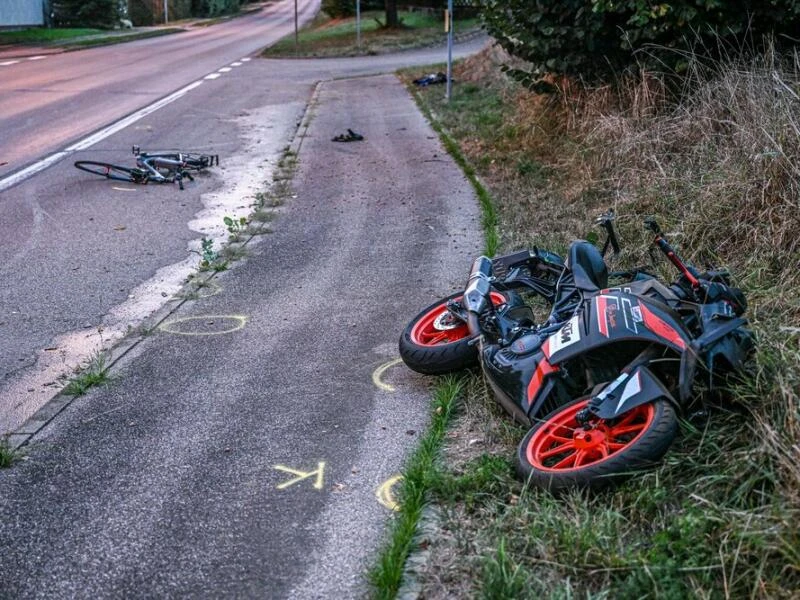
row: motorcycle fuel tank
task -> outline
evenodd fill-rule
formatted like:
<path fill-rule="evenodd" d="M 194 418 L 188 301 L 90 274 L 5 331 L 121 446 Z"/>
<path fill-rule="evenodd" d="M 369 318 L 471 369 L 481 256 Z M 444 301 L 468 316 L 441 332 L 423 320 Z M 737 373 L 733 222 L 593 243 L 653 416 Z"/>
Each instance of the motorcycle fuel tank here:
<path fill-rule="evenodd" d="M 550 336 L 543 347 L 547 358 L 554 366 L 596 348 L 625 341 L 643 341 L 660 343 L 680 353 L 689 345 L 691 338 L 679 315 L 666 305 L 648 298 L 618 290 L 605 290 L 588 300 L 581 312 L 565 323 L 560 330 Z"/>

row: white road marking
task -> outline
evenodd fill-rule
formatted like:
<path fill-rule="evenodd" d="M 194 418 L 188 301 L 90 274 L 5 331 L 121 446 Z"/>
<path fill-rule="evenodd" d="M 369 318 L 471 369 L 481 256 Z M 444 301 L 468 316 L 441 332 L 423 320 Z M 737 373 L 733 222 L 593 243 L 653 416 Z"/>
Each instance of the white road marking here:
<path fill-rule="evenodd" d="M 0 62 L 0 66 L 9 66 L 17 63 L 21 61 L 17 60 L 10 60 L 8 61 Z"/>
<path fill-rule="evenodd" d="M 43 170 L 67 156 L 68 152 L 57 152 L 26 168 L 4 179 L 0 179 L 0 191 L 7 189 L 29 177 Z"/>
<path fill-rule="evenodd" d="M 33 61 L 37 60 L 41 60 L 47 58 L 46 56 L 42 55 L 36 55 L 38 56 L 28 57 L 27 61 L 28 60 Z"/>
<path fill-rule="evenodd" d="M 246 57 L 241 59 L 240 58 L 241 62 L 248 62 L 252 59 L 250 57 Z"/>
<path fill-rule="evenodd" d="M 238 61 L 236 62 L 231 63 L 230 67 L 235 67 L 242 66 L 243 63 Z"/>
<path fill-rule="evenodd" d="M 148 115 L 180 98 L 190 91 L 201 85 L 204 81 L 198 80 L 182 88 L 170 95 L 114 123 L 61 151 L 51 155 L 6 178 L 0 180 L 0 192 L 7 189 L 45 169 L 73 152 L 84 150 L 96 143 L 120 131 Z"/>
<path fill-rule="evenodd" d="M 219 73 L 226 73 L 231 71 L 232 69 L 229 67 L 223 67 L 218 70 Z"/>
<path fill-rule="evenodd" d="M 219 73 L 212 73 L 204 77 L 204 79 L 209 80 L 213 80 L 221 76 L 221 74 Z"/>

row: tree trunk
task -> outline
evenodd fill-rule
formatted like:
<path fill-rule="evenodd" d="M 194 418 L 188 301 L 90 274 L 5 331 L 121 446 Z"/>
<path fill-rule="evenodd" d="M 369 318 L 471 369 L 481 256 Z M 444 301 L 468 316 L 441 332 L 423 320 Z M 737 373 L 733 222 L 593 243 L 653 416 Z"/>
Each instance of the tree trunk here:
<path fill-rule="evenodd" d="M 399 22 L 397 4 L 397 0 L 385 0 L 386 24 L 386 28 L 395 28 L 399 27 Z"/>

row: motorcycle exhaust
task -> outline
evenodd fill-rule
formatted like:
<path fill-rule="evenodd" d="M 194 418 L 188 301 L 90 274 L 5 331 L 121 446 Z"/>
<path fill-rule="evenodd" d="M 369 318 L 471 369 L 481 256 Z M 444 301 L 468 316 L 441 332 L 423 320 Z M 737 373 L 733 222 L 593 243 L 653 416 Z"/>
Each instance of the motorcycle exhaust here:
<path fill-rule="evenodd" d="M 468 325 L 471 332 L 475 335 L 480 333 L 477 316 L 481 314 L 487 307 L 489 295 L 491 288 L 490 282 L 492 270 L 492 264 L 490 259 L 485 256 L 479 256 L 473 263 L 468 281 L 465 290 L 463 300 L 465 307 L 470 314 L 468 318 Z"/>

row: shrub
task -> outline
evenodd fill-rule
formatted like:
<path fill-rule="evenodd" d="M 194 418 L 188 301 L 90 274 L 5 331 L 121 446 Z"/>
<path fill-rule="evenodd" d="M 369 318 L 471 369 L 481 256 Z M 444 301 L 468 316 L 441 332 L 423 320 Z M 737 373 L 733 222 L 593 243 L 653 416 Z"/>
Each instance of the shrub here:
<path fill-rule="evenodd" d="M 118 0 L 57 0 L 52 3 L 53 22 L 57 25 L 63 26 L 84 27 L 111 28 L 117 25 L 120 17 Z"/>
<path fill-rule="evenodd" d="M 482 13 L 488 30 L 510 53 L 531 63 L 533 78 L 548 73 L 578 77 L 594 82 L 612 80 L 622 72 L 638 66 L 680 72 L 686 67 L 686 52 L 699 46 L 706 57 L 719 58 L 743 47 L 761 50 L 765 40 L 775 39 L 779 44 L 790 45 L 797 42 L 795 33 L 800 27 L 800 3 L 789 0 L 750 1 L 690 0 L 657 3 L 640 0 L 534 0 L 486 0 Z"/>
<path fill-rule="evenodd" d="M 240 0 L 192 0 L 192 15 L 198 17 L 210 17 L 237 12 L 243 2 Z"/>
<path fill-rule="evenodd" d="M 352 16 L 355 12 L 355 3 L 345 0 L 323 0 L 321 6 L 322 10 L 332 18 L 336 18 Z"/>

